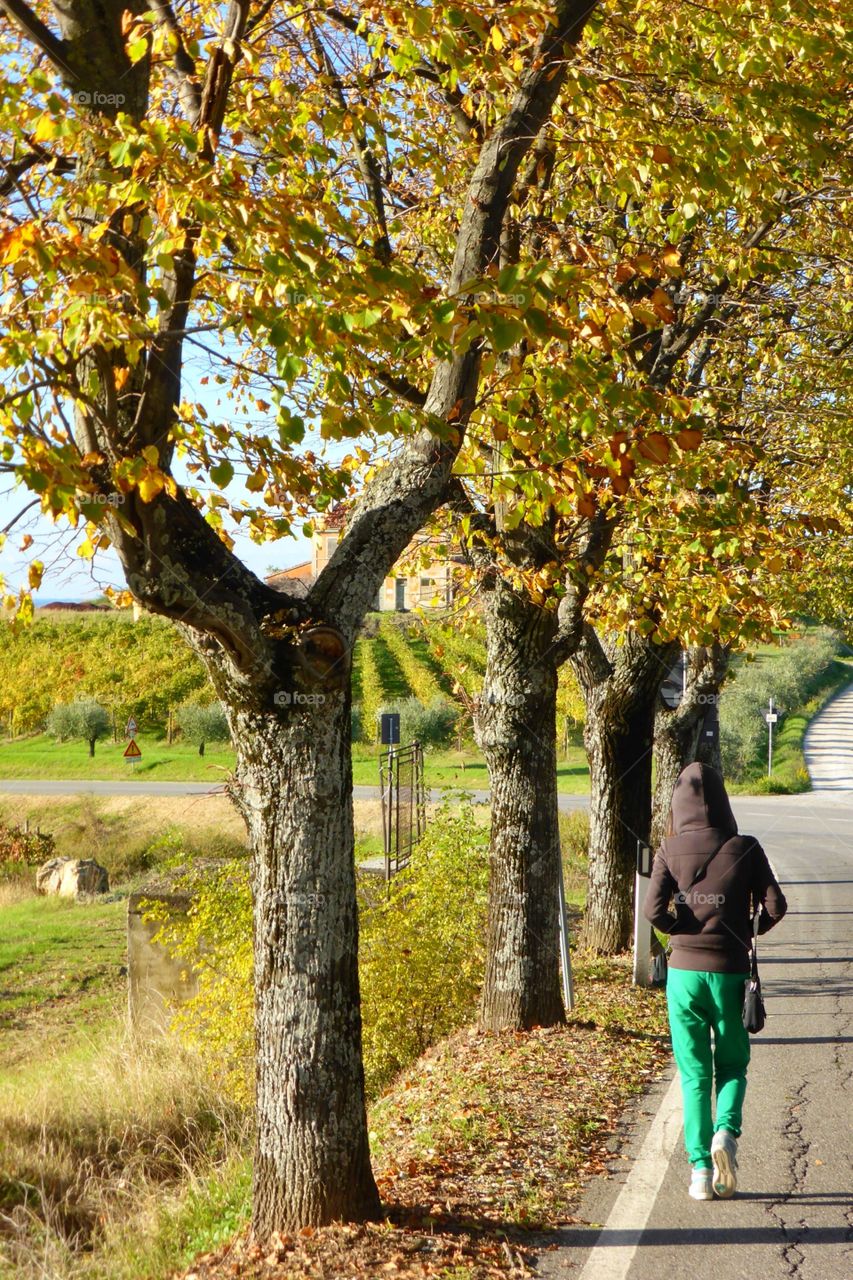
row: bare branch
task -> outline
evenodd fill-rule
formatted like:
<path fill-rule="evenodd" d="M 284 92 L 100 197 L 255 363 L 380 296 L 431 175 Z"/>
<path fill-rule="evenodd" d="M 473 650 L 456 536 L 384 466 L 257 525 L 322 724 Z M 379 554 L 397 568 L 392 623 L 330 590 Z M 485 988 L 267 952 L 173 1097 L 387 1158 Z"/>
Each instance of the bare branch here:
<path fill-rule="evenodd" d="M 185 116 L 189 122 L 196 122 L 201 113 L 201 93 L 197 78 L 197 70 L 194 61 L 187 51 L 180 27 L 169 0 L 153 0 L 152 9 L 157 14 L 160 24 L 168 30 L 175 42 L 172 64 L 169 75 L 177 90 Z"/>
<path fill-rule="evenodd" d="M 19 29 L 44 53 L 66 81 L 75 81 L 76 77 L 67 63 L 68 52 L 66 43 L 52 32 L 23 0 L 0 0 L 0 6 Z"/>

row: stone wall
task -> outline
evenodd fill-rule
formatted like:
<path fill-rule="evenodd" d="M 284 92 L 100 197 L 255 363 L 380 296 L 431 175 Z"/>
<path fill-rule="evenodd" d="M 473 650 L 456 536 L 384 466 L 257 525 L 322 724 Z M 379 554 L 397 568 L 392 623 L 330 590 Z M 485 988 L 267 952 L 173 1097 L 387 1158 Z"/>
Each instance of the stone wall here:
<path fill-rule="evenodd" d="M 141 905 L 145 900 L 167 903 L 171 914 L 186 914 L 192 901 L 189 894 L 164 891 L 151 886 L 131 895 L 128 902 L 127 933 L 128 955 L 128 988 L 129 1014 L 132 1025 L 141 1029 L 166 1030 L 174 1008 L 191 998 L 197 993 L 197 980 L 185 961 L 176 960 L 166 948 L 152 940 L 159 927 L 158 922 L 143 920 Z"/>

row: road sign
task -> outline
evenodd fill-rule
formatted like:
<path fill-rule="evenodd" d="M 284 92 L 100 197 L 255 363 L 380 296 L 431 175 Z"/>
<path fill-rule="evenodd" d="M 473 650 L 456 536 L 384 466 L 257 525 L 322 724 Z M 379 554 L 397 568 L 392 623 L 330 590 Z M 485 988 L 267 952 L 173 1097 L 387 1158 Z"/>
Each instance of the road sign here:
<path fill-rule="evenodd" d="M 765 719 L 769 725 L 778 722 L 778 713 L 765 713 Z"/>
<path fill-rule="evenodd" d="M 400 740 L 400 713 L 383 713 L 380 720 L 381 730 L 380 738 L 383 745 L 392 745 L 399 744 Z"/>
<path fill-rule="evenodd" d="M 127 722 L 125 729 L 125 737 L 132 740 L 135 736 L 138 728 L 137 723 L 132 716 Z"/>
<path fill-rule="evenodd" d="M 132 761 L 141 758 L 141 750 L 134 739 L 132 737 L 129 743 L 123 754 L 125 759 Z"/>

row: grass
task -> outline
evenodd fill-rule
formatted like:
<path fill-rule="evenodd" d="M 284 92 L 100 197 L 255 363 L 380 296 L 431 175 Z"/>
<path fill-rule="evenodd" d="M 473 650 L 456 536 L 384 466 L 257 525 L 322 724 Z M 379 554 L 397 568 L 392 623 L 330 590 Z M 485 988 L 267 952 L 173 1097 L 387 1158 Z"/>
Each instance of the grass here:
<path fill-rule="evenodd" d="M 234 750 L 221 744 L 207 744 L 204 758 L 200 757 L 196 746 L 178 741 L 170 746 L 164 738 L 141 734 L 136 740 L 142 751 L 142 758 L 133 766 L 122 757 L 127 743 L 104 740 L 96 745 L 95 757 L 89 758 L 87 744 L 80 742 L 57 743 L 46 735 L 41 734 L 0 744 L 0 778 L 106 779 L 129 781 L 146 778 L 161 781 L 204 781 L 214 785 L 222 783 L 234 764 Z"/>
<path fill-rule="evenodd" d="M 141 735 L 136 739 L 142 750 L 142 759 L 132 768 L 122 758 L 125 743 L 100 742 L 94 758 L 89 758 L 87 745 L 80 743 L 58 744 L 44 734 L 0 743 L 0 779 L 42 779 L 203 782 L 216 786 L 221 785 L 235 765 L 234 754 L 230 747 L 208 745 L 204 758 L 199 756 L 196 747 L 178 742 L 171 745 L 153 736 Z M 488 788 L 488 772 L 482 755 L 471 747 L 463 750 L 428 752 L 425 756 L 425 779 L 428 787 Z M 567 755 L 558 764 L 559 790 L 573 795 L 588 792 L 589 776 L 585 753 L 581 746 L 571 746 Z M 353 744 L 353 775 L 355 784 L 378 786 L 378 747 Z"/>
<path fill-rule="evenodd" d="M 147 1274 L 165 1274 L 201 1247 L 213 1247 L 238 1224 L 237 1212 L 227 1213 L 235 1195 L 246 1201 L 249 1119 L 212 1088 L 204 1063 L 172 1042 L 138 1040 L 126 1026 L 126 891 L 87 902 L 35 896 L 21 879 L 4 885 L 0 905 L 0 1204 L 0 1276 L 22 1280 L 44 1276 L 128 1280 Z M 243 1162 L 243 1193 L 237 1174 Z"/>
<path fill-rule="evenodd" d="M 248 1158 L 249 1117 L 215 1093 L 202 1062 L 170 1041 L 136 1041 L 116 1017 L 110 1026 L 78 1038 L 78 1044 L 39 1063 L 0 1074 L 0 1126 L 3 1136 L 3 1172 L 0 1176 L 0 1275 L 17 1280 L 48 1276 L 53 1280 L 140 1280 L 144 1276 L 166 1276 L 199 1248 L 212 1247 L 240 1222 L 232 1202 L 240 1193 L 239 1171 Z"/>
<path fill-rule="evenodd" d="M 79 904 L 69 899 L 28 897 L 3 907 L 0 940 L 0 981 L 3 993 L 0 1026 L 0 1070 L 30 1057 L 38 1045 L 38 1054 L 57 1051 L 83 1024 L 91 1032 L 111 1017 L 125 995 L 126 982 L 120 971 L 126 959 L 124 900 Z"/>

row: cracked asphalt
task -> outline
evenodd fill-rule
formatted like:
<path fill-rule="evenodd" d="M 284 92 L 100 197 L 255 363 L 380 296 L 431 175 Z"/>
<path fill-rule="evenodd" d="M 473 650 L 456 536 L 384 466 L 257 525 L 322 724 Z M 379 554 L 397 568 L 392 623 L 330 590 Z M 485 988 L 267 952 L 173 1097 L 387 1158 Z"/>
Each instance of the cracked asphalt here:
<path fill-rule="evenodd" d="M 851 1280 L 853 1276 L 853 809 L 849 792 L 732 802 L 741 828 L 761 839 L 790 902 L 788 915 L 774 931 L 759 940 L 759 964 L 769 1017 L 763 1032 L 753 1037 L 736 1197 L 730 1201 L 694 1202 L 686 1194 L 689 1172 L 680 1129 L 680 1097 L 675 1112 L 668 1089 L 673 1073 L 642 1100 L 626 1122 L 623 1145 L 613 1164 L 613 1177 L 592 1183 L 581 1207 L 582 1222 L 553 1234 L 539 1264 L 540 1275 L 560 1280 L 768 1280 Z M 642 1187 L 653 1188 L 644 1204 Z"/>

